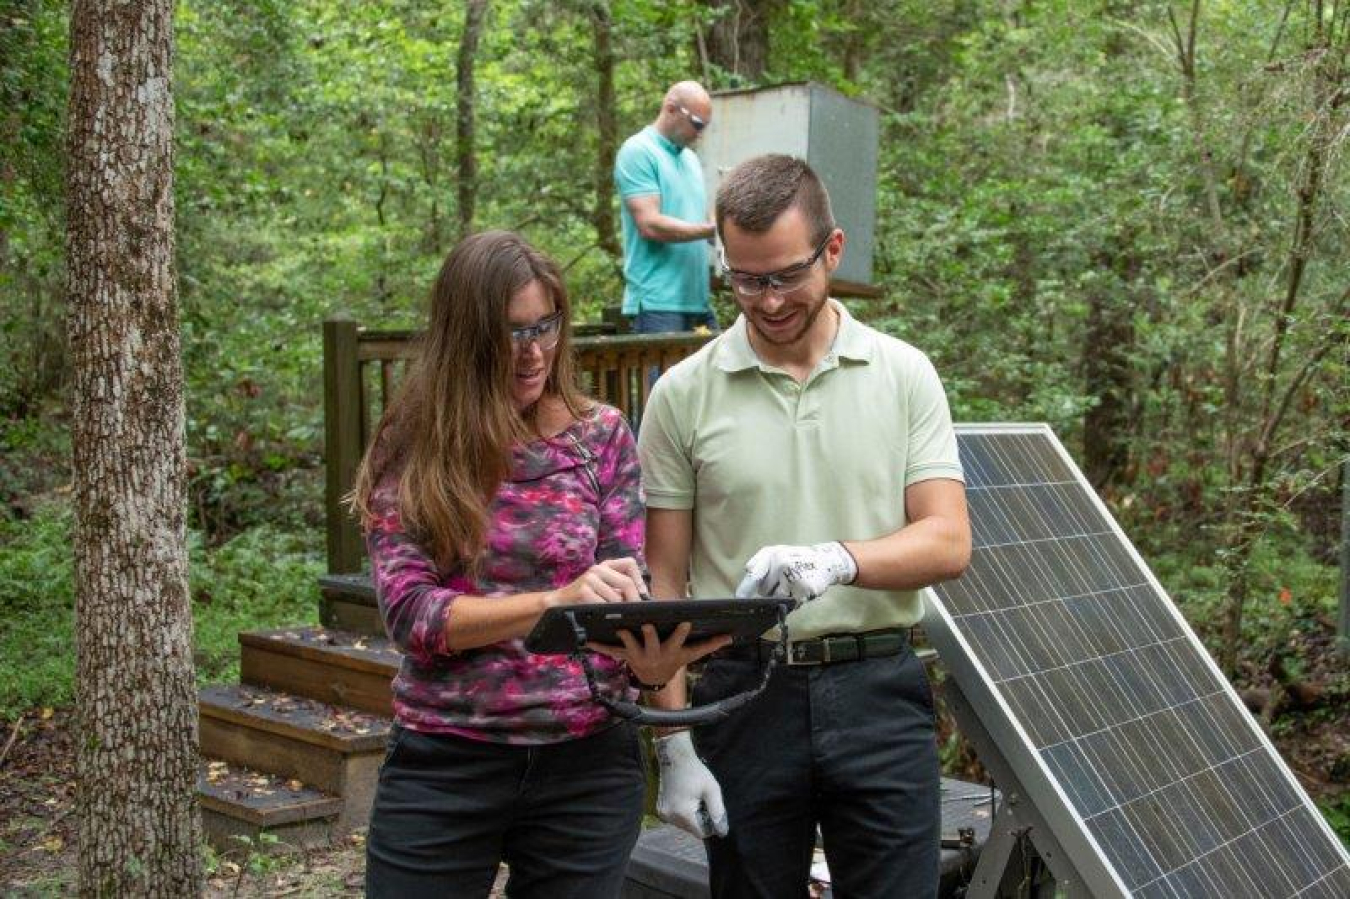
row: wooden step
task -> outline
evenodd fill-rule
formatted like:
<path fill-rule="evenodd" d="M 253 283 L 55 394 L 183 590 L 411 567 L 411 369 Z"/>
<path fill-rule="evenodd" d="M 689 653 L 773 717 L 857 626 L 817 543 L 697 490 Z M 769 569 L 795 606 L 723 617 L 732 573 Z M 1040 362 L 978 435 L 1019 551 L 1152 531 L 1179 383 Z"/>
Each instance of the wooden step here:
<path fill-rule="evenodd" d="M 349 707 L 387 717 L 392 717 L 390 684 L 401 662 L 401 655 L 387 638 L 316 627 L 301 627 L 239 633 L 238 637 L 241 648 L 241 680 L 248 685 L 265 687 L 320 701 Z"/>
<path fill-rule="evenodd" d="M 204 759 L 199 772 L 198 791 L 204 829 L 209 842 L 224 856 L 246 856 L 251 853 L 314 848 L 327 845 L 334 840 L 343 806 L 342 799 L 315 789 L 296 779 L 288 779 L 217 760 Z"/>
<path fill-rule="evenodd" d="M 379 614 L 375 591 L 368 573 L 351 574 L 327 574 L 319 577 L 319 584 L 321 593 L 320 610 L 320 621 L 325 627 L 357 633 L 384 636 L 383 624 Z"/>
<path fill-rule="evenodd" d="M 199 717 L 201 754 L 295 780 L 342 798 L 343 806 L 337 823 L 342 829 L 366 822 L 391 722 L 386 718 L 353 709 L 249 685 L 217 685 L 203 688 L 199 693 Z"/>

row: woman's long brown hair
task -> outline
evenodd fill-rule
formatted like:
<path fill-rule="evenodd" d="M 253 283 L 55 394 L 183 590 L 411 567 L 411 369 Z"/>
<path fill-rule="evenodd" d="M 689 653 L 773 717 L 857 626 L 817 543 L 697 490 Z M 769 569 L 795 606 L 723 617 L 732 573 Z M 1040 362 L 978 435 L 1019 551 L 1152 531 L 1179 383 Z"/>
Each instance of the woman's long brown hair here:
<path fill-rule="evenodd" d="M 537 280 L 562 316 L 562 328 L 542 397 L 561 399 L 574 416 L 580 415 L 586 402 L 576 388 L 570 343 L 570 305 L 560 272 L 554 262 L 510 231 L 487 231 L 464 239 L 448 254 L 431 291 L 429 325 L 402 387 L 386 410 L 357 473 L 351 504 L 367 528 L 371 524 L 371 493 L 391 467 L 400 468 L 398 502 L 403 527 L 429 550 L 443 572 L 462 566 L 472 571 L 486 539 L 488 502 L 509 472 L 512 446 L 538 437 L 537 404 L 518 411 L 513 402 L 514 352 L 507 315 L 510 298 Z"/>

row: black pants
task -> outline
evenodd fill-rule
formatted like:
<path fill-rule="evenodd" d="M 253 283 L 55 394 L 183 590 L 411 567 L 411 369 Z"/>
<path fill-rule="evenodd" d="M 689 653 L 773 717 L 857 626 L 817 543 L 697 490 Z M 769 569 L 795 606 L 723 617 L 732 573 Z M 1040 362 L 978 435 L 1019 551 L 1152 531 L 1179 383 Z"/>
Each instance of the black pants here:
<path fill-rule="evenodd" d="M 412 899 L 420 897 L 487 897 L 502 860 L 511 868 L 506 892 L 512 897 L 614 897 L 620 894 L 628 859 L 640 829 L 645 782 L 644 761 L 634 727 L 623 723 L 588 738 L 539 746 L 512 746 L 420 733 L 395 726 L 380 776 L 367 842 L 366 895 Z"/>
<path fill-rule="evenodd" d="M 920 661 L 908 650 L 901 655 L 825 666 L 778 667 L 763 695 L 725 721 L 695 730 L 695 744 L 722 788 L 731 828 L 727 837 L 707 840 L 712 895 L 718 899 L 805 897 L 817 824 L 821 832 L 837 898 L 920 899 L 936 895 L 939 873 L 940 835 L 939 773 L 931 693 Z M 717 658 L 709 663 L 693 694 L 699 705 L 748 688 L 761 676 L 756 662 Z"/>

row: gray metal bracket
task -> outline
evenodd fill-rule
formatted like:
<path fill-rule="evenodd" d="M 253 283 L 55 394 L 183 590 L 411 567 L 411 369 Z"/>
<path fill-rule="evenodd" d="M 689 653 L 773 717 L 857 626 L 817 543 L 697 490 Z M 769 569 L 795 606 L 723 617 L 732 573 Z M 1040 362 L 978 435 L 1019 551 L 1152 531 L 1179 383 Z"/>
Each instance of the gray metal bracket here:
<path fill-rule="evenodd" d="M 948 678 L 943 685 L 943 696 L 962 734 L 969 740 L 1000 791 L 1002 799 L 993 820 L 989 839 L 982 851 L 966 893 L 967 899 L 1037 899 L 1087 897 L 1091 895 L 1078 871 L 1053 835 L 1046 821 L 983 726 L 954 679 Z"/>

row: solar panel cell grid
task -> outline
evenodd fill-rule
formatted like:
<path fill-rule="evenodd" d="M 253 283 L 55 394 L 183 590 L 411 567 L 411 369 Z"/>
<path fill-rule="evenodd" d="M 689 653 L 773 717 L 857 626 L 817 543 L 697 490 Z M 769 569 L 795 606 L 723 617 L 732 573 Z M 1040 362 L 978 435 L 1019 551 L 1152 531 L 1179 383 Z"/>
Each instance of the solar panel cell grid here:
<path fill-rule="evenodd" d="M 1024 736 L 1032 752 L 1127 892 L 1142 896 L 1350 896 L 1350 864 L 1227 685 L 1218 677 L 1194 639 L 1046 428 L 1024 430 L 958 431 L 975 543 L 972 564 L 961 580 L 934 589 L 962 648 L 978 665 L 986 688 Z"/>

